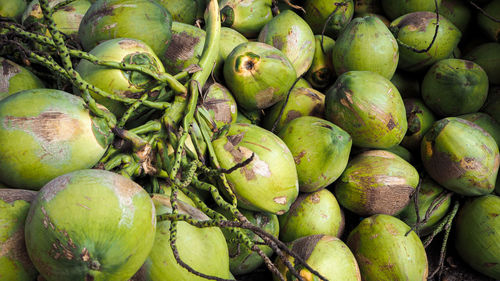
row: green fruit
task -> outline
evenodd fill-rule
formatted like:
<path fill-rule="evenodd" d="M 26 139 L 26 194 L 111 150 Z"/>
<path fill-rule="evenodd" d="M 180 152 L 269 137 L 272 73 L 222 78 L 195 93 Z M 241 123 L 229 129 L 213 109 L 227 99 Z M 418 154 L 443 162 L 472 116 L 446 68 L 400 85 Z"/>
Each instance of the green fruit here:
<path fill-rule="evenodd" d="M 339 77 L 331 88 L 327 91 L 325 101 L 325 112 L 326 118 L 346 131 L 351 135 L 354 145 L 373 148 L 388 148 L 399 144 L 405 135 L 407 128 L 407 123 L 404 105 L 403 101 L 396 87 L 386 78 L 378 74 L 367 71 L 351 71 L 343 74 Z"/>
<path fill-rule="evenodd" d="M 500 40 L 500 22 L 494 21 L 486 16 L 486 15 L 482 13 L 478 13 L 478 19 L 477 17 L 478 25 L 484 30 L 487 35 L 489 39 L 499 42 Z M 487 4 L 483 8 L 484 12 L 491 16 L 498 18 L 498 15 L 500 15 L 500 0 L 494 0 Z"/>
<path fill-rule="evenodd" d="M 42 188 L 31 205 L 26 221 L 25 230 L 26 245 L 30 258 L 40 273 L 47 281 L 82 280 L 106 280 L 127 281 L 141 267 L 153 245 L 156 226 L 155 208 L 147 192 L 131 180 L 111 172 L 100 170 L 80 170 L 56 178 Z"/>
<path fill-rule="evenodd" d="M 381 214 L 372 216 L 364 219 L 361 222 L 349 235 L 346 243 L 349 247 L 356 258 L 362 275 L 364 281 L 395 280 L 427 280 L 428 270 L 428 266 L 426 252 L 420 239 L 415 232 L 411 231 L 409 226 L 395 217 Z"/>
<path fill-rule="evenodd" d="M 455 223 L 456 233 L 455 246 L 460 256 L 474 269 L 494 279 L 500 279 L 500 197 L 493 195 L 486 195 L 471 200 L 464 206 L 460 210 Z"/>
<path fill-rule="evenodd" d="M 40 88 L 44 88 L 44 84 L 40 79 L 27 69 L 7 59 L 0 57 L 0 80 L 2 81 L 0 84 L 0 100 L 1 100 L 10 95 L 19 91 Z"/>
<path fill-rule="evenodd" d="M 226 88 L 221 84 L 217 83 L 213 83 L 206 89 L 200 106 L 201 106 L 207 110 L 212 118 L 216 129 L 219 129 L 226 125 L 228 125 L 236 122 L 237 114 L 237 105 L 235 100 L 227 88 Z"/>
<path fill-rule="evenodd" d="M 364 14 L 368 13 L 379 14 L 383 12 L 381 4 L 381 0 L 358 0 L 354 1 L 354 12 L 357 14 Z"/>
<path fill-rule="evenodd" d="M 477 64 L 471 61 L 458 59 L 444 59 L 439 61 L 431 67 L 424 77 L 422 84 L 422 98 L 427 106 L 436 114 L 442 116 L 453 116 L 476 112 L 481 108 L 485 101 L 488 94 L 488 77 L 485 71 Z"/>
<path fill-rule="evenodd" d="M 289 95 L 288 100 L 285 105 L 285 100 L 279 102 L 270 108 L 266 113 L 261 123 L 262 127 L 272 131 L 274 125 L 280 114 L 284 105 L 284 108 L 279 121 L 276 125 L 274 131 L 278 132 L 289 122 L 301 116 L 310 116 L 323 117 L 324 113 L 324 105 L 325 95 L 320 92 L 308 87 L 299 87 L 295 86 L 291 91 Z"/>
<path fill-rule="evenodd" d="M 421 146 L 421 158 L 424 165 L 425 169 L 433 179 L 447 189 L 466 196 L 473 196 L 484 195 L 490 193 L 494 190 L 498 171 L 500 158 L 497 144 L 491 135 L 478 126 L 471 122 L 460 118 L 452 117 L 448 117 L 435 122 L 431 129 L 427 132 L 422 141 Z"/>
<path fill-rule="evenodd" d="M 480 45 L 473 49 L 464 56 L 464 59 L 470 60 L 476 63 L 482 67 L 487 74 L 490 83 L 496 85 L 500 84 L 500 43 L 485 43 Z"/>
<path fill-rule="evenodd" d="M 220 33 L 219 55 L 215 67 L 214 72 L 217 76 L 223 77 L 222 71 L 224 62 L 232 51 L 235 48 L 242 43 L 249 42 L 242 34 L 231 28 L 222 27 Z"/>
<path fill-rule="evenodd" d="M 83 18 L 80 26 L 78 35 L 85 50 L 89 51 L 103 41 L 115 38 L 128 38 L 140 40 L 152 48 L 155 54 L 162 58 L 164 57 L 171 38 L 172 17 L 168 11 L 155 0 L 102 0 L 94 2 Z"/>
<path fill-rule="evenodd" d="M 399 61 L 398 45 L 396 40 L 387 27 L 379 18 L 372 16 L 368 16 L 360 18 L 354 18 L 345 28 L 336 40 L 332 53 L 333 65 L 338 76 L 346 72 L 355 70 L 362 71 L 371 71 L 381 75 L 390 80 L 395 72 Z"/>
<path fill-rule="evenodd" d="M 166 51 L 159 56 L 163 63 L 167 72 L 172 74 L 176 74 L 185 70 L 198 64 L 202 54 L 205 42 L 206 32 L 200 28 L 187 24 L 177 22 L 173 22 L 172 27 L 172 37 Z"/>
<path fill-rule="evenodd" d="M 259 254 L 236 242 L 237 234 L 231 232 L 226 228 L 221 228 L 228 244 L 230 261 L 229 262 L 231 273 L 235 275 L 241 275 L 249 273 L 261 266 L 264 262 L 264 260 Z M 278 217 L 274 214 L 244 210 L 243 208 L 239 210 L 249 221 L 249 222 L 277 238 L 279 235 L 279 224 Z M 262 243 L 264 241 L 256 234 L 249 230 L 242 230 L 247 236 L 250 239 L 254 242 L 258 242 Z M 257 246 L 269 257 L 273 254 L 273 250 L 269 246 L 263 245 Z M 226 211 L 221 209 L 217 209 L 229 219 L 232 219 Z"/>
<path fill-rule="evenodd" d="M 335 237 L 326 235 L 314 235 L 301 238 L 294 241 L 288 246 L 314 269 L 318 271 L 322 276 L 328 280 L 357 281 L 362 281 L 357 263 L 353 254 L 345 244 L 339 239 Z M 289 255 L 285 256 L 298 272 L 303 279 L 309 281 L 316 281 L 323 280 L 313 274 L 306 268 Z M 294 281 L 298 280 L 289 270 L 282 260 L 278 259 L 276 262 L 279 272 L 284 276 L 286 281 Z M 276 281 L 280 280 L 277 276 L 273 275 L 273 280 Z"/>
<path fill-rule="evenodd" d="M 137 71 L 127 71 L 94 64 L 86 60 L 82 60 L 75 69 L 85 81 L 93 85 L 108 93 L 128 98 L 139 98 L 143 93 L 157 84 L 157 81 L 149 76 Z M 160 60 L 149 46 L 139 40 L 123 38 L 118 38 L 103 42 L 90 51 L 91 54 L 104 61 L 122 62 L 139 65 L 148 68 L 154 72 L 163 72 L 165 71 Z M 128 108 L 128 106 L 120 102 L 103 97 L 91 92 L 96 101 L 104 106 L 117 116 L 121 116 Z"/>
<path fill-rule="evenodd" d="M 26 249 L 24 237 L 24 228 L 25 220 L 29 210 L 31 203 L 36 195 L 34 191 L 0 188 L 0 279 L 6 281 L 30 281 L 35 280 L 37 273 L 35 268 L 28 256 Z"/>
<path fill-rule="evenodd" d="M 93 167 L 99 160 L 106 150 L 113 136 L 110 130 L 102 119 L 91 116 L 84 102 L 81 98 L 62 91 L 51 89 L 33 89 L 19 92 L 0 101 L 0 168 L 0 180 L 13 188 L 21 188 L 38 190 L 45 184 L 56 177 L 69 172 Z"/>
<path fill-rule="evenodd" d="M 272 10 L 271 11 L 272 1 L 270 0 L 219 0 L 219 7 L 221 15 L 221 22 L 222 26 L 229 27 L 239 32 L 248 38 L 254 38 L 267 22 L 268 23 L 273 17 Z"/>
<path fill-rule="evenodd" d="M 404 147 L 400 145 L 397 145 L 390 148 L 384 149 L 385 150 L 393 153 L 400 157 L 409 163 L 412 163 L 413 161 L 413 157 L 410 151 L 409 151 Z"/>
<path fill-rule="evenodd" d="M 412 98 L 403 99 L 405 106 L 408 125 L 408 129 L 405 136 L 402 141 L 401 145 L 411 150 L 416 151 L 420 148 L 420 144 L 422 139 L 425 134 L 431 127 L 436 120 L 432 112 L 420 99 Z"/>
<path fill-rule="evenodd" d="M 349 162 L 341 177 L 337 182 L 335 186 L 335 196 L 341 205 L 347 209 L 361 216 L 367 216 L 377 214 L 384 214 L 393 215 L 399 213 L 409 202 L 411 196 L 418 184 L 419 180 L 419 175 L 416 169 L 406 161 L 392 152 L 381 150 L 372 150 L 361 153 L 351 160 Z"/>
<path fill-rule="evenodd" d="M 282 51 L 285 56 L 290 60 L 296 72 L 297 77 L 299 77 L 309 69 L 312 63 L 315 51 L 315 40 L 313 32 L 309 26 L 304 20 L 291 10 L 285 10 L 266 24 L 259 33 L 258 41 L 271 45 Z"/>
<path fill-rule="evenodd" d="M 459 0 L 442 0 L 441 6 L 439 8 L 439 14 L 442 15 L 449 20 L 464 34 L 467 30 L 470 22 L 471 16 L 471 10 L 466 2 Z"/>
<path fill-rule="evenodd" d="M 335 39 L 340 34 L 342 29 L 351 21 L 354 13 L 354 5 L 353 0 L 342 1 L 340 0 L 306 0 L 303 6 L 305 11 L 304 19 L 308 23 L 315 34 L 322 34 L 323 28 L 329 17 L 332 15 L 330 20 L 327 25 L 325 31 L 325 35 L 329 36 Z"/>
<path fill-rule="evenodd" d="M 389 28 L 392 32 L 398 41 L 400 55 L 398 68 L 407 71 L 418 71 L 424 69 L 429 66 L 442 59 L 448 58 L 456 47 L 461 37 L 461 32 L 448 20 L 440 15 L 439 20 L 439 26 L 435 40 L 430 49 L 425 52 L 416 52 L 414 49 L 419 51 L 427 49 L 432 41 L 436 32 L 436 14 L 431 12 L 414 12 L 396 18 L 391 24 Z M 397 1 L 403 3 L 407 1 Z"/>
<path fill-rule="evenodd" d="M 292 86 L 296 78 L 296 74 L 292 64 L 284 54 L 279 50 L 269 45 L 258 42 L 247 42 L 239 45 L 230 53 L 224 64 L 224 77 L 227 85 L 233 94 L 239 106 L 248 111 L 267 108 L 284 99 L 288 91 Z"/>
<path fill-rule="evenodd" d="M 221 278 L 230 278 L 228 249 L 224 236 L 219 228 L 215 227 L 203 228 L 198 228 L 185 222 L 181 221 L 177 223 L 177 233 L 176 246 L 181 260 L 198 272 Z M 198 281 L 205 281 L 207 279 L 194 275 L 178 264 L 173 254 L 170 243 L 170 230 L 171 222 L 167 220 L 158 222 L 155 237 L 151 237 L 151 243 L 154 239 L 153 247 L 140 270 L 134 276 L 130 281 L 154 281 L 158 280 L 167 281 L 177 281 L 181 280 Z M 156 211 L 156 215 L 168 214 L 172 214 L 172 207 L 168 196 L 160 194 L 154 194 L 152 197 Z M 209 220 L 207 216 L 197 209 L 179 200 L 177 202 L 179 214 L 187 215 L 196 221 Z"/>
<path fill-rule="evenodd" d="M 313 59 L 311 66 L 307 72 L 305 77 L 310 84 L 316 89 L 323 89 L 330 85 L 333 80 L 335 73 L 332 60 L 332 52 L 335 42 L 334 40 L 327 36 L 315 35 L 315 51 Z"/>
<path fill-rule="evenodd" d="M 311 193 L 301 193 L 288 212 L 278 217 L 280 224 L 280 239 L 284 242 L 290 242 L 299 238 L 312 235 L 320 234 L 332 236 L 339 238 L 342 234 L 345 222 L 343 213 L 336 199 L 332 193 L 326 189 L 324 189 Z"/>
<path fill-rule="evenodd" d="M 392 20 L 400 16 L 414 12 L 425 11 L 435 12 L 436 4 L 434 0 L 409 0 L 405 1 L 395 0 L 381 0 L 381 4 L 384 11 L 388 18 Z M 441 4 L 442 0 L 437 0 L 438 8 Z"/>
<path fill-rule="evenodd" d="M 0 0 L 0 17 L 10 18 L 19 21 L 27 5 L 25 0 Z"/>
<path fill-rule="evenodd" d="M 297 197 L 299 188 L 297 174 L 292 154 L 283 141 L 270 132 L 255 125 L 240 124 L 236 123 L 231 125 L 227 133 L 212 142 L 215 153 L 220 163 L 221 168 L 228 169 L 248 159 L 254 154 L 253 159 L 246 165 L 226 175 L 226 177 L 238 200 L 238 206 L 251 210 L 263 211 L 281 215 L 286 212 Z"/>
<path fill-rule="evenodd" d="M 65 5 L 53 12 L 52 17 L 57 28 L 61 32 L 75 39 L 78 38 L 79 27 L 83 17 L 92 4 L 87 0 L 77 0 Z M 38 0 L 33 0 L 27 7 L 22 16 L 22 22 L 24 26 L 32 25 L 34 26 L 43 33 L 50 34 L 43 20 L 43 14 Z M 58 4 L 64 2 L 64 0 L 48 0 L 49 6 L 50 8 L 54 8 Z"/>
<path fill-rule="evenodd" d="M 444 188 L 439 185 L 427 176 L 422 181 L 418 196 L 418 201 L 419 221 L 422 222 L 428 214 L 428 218 L 425 223 L 418 226 L 418 230 L 423 236 L 431 233 L 436 225 L 447 213 L 451 204 L 451 196 L 447 196 L 446 194 L 452 195 L 449 193 L 445 192 Z M 402 212 L 397 216 L 409 226 L 414 227 L 417 222 L 417 215 L 413 199 Z M 435 210 L 431 211 L 431 206 Z"/>
<path fill-rule="evenodd" d="M 421 98 L 420 87 L 420 81 L 413 75 L 397 71 L 396 71 L 390 81 L 394 84 L 403 98 Z"/>
<path fill-rule="evenodd" d="M 478 113 L 474 113 L 458 116 L 457 117 L 470 121 L 483 129 L 491 135 L 495 140 L 498 146 L 499 144 L 500 146 L 500 124 L 488 114 L 480 112 L 476 112 Z"/>
<path fill-rule="evenodd" d="M 157 0 L 158 3 L 168 10 L 172 17 L 172 21 L 193 25 L 196 21 L 199 9 L 204 9 L 202 1 L 184 0 Z"/>
<path fill-rule="evenodd" d="M 321 189 L 333 183 L 342 173 L 347 165 L 352 144 L 352 140 L 349 134 L 334 124 L 330 122 L 317 117 L 307 116 L 302 116 L 291 121 L 282 128 L 278 135 L 285 143 L 292 153 L 296 166 L 299 183 L 299 189 L 303 192 L 313 192 Z"/>

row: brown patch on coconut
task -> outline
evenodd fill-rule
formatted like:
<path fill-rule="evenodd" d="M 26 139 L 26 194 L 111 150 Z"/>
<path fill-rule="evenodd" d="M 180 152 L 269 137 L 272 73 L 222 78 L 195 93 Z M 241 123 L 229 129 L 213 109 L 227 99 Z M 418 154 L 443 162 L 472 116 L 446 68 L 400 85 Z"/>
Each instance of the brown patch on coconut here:
<path fill-rule="evenodd" d="M 394 215 L 408 204 L 410 200 L 410 197 L 414 190 L 412 187 L 405 184 L 404 179 L 398 179 L 394 177 L 390 177 L 383 175 L 382 176 L 363 178 L 363 181 L 376 182 L 389 182 L 394 183 L 377 187 L 367 187 L 365 191 L 366 195 L 367 201 L 362 211 L 363 215 L 385 214 L 390 215 Z M 401 183 L 395 183 L 395 179 L 402 181 Z M 369 186 L 369 184 L 365 185 Z"/>
<path fill-rule="evenodd" d="M 57 193 L 65 189 L 69 183 L 71 179 L 71 175 L 66 174 L 58 177 L 52 180 L 44 186 L 44 188 L 41 192 L 41 200 L 48 202 L 49 202 L 54 198 Z M 42 206 L 42 211 L 44 210 Z"/>
<path fill-rule="evenodd" d="M 282 205 L 286 205 L 287 201 L 287 200 L 286 196 L 280 196 L 278 197 L 274 197 L 273 200 L 275 203 Z"/>
<path fill-rule="evenodd" d="M 1 243 L 0 252 L 0 258 L 7 257 L 8 259 L 20 262 L 26 269 L 33 267 L 32 263 L 27 253 L 25 244 L 25 240 L 24 227 L 21 227 L 14 233 L 5 241 Z"/>
<path fill-rule="evenodd" d="M 194 55 L 195 48 L 200 41 L 200 37 L 193 36 L 186 32 L 182 32 L 180 33 L 173 33 L 168 47 L 164 54 L 166 60 L 174 63 L 178 61 L 184 61 L 192 58 Z M 176 71 L 180 71 L 183 69 L 177 69 L 177 66 Z"/>
<path fill-rule="evenodd" d="M 28 202 L 32 202 L 36 196 L 37 192 L 31 190 L 15 189 L 8 189 L 0 188 L 0 201 L 10 204 L 16 201 L 20 200 Z"/>
<path fill-rule="evenodd" d="M 10 78 L 14 76 L 21 71 L 21 69 L 12 63 L 5 59 L 3 59 L 1 63 L 0 74 L 1 79 L 0 80 L 0 92 L 8 92 L 10 83 L 9 82 Z"/>
<path fill-rule="evenodd" d="M 105 3 L 104 3 L 101 8 L 102 9 L 92 10 L 88 15 L 84 16 L 84 18 L 81 23 L 81 25 L 85 25 L 91 22 L 96 21 L 95 24 L 97 25 L 99 19 L 106 16 L 110 15 L 114 15 L 113 14 L 115 7 L 113 6 L 109 6 Z"/>
<path fill-rule="evenodd" d="M 287 112 L 285 122 L 283 123 L 287 123 L 297 118 L 302 116 L 302 113 L 298 111 L 294 110 L 291 110 Z"/>
<path fill-rule="evenodd" d="M 231 109 L 231 105 L 228 102 L 230 101 L 227 99 L 207 99 L 203 102 L 203 106 L 207 108 L 208 110 L 212 110 L 214 113 L 214 119 L 221 122 L 228 124 L 231 123 L 232 119 L 231 113 L 232 113 Z"/>
<path fill-rule="evenodd" d="M 294 241 L 292 245 L 292 251 L 293 251 L 299 256 L 306 260 L 309 258 L 315 248 L 317 244 L 325 235 L 319 234 L 321 235 L 313 235 L 305 237 L 300 238 Z"/>
<path fill-rule="evenodd" d="M 263 109 L 267 108 L 271 106 L 275 103 L 274 93 L 278 91 L 278 89 L 273 87 L 269 87 L 267 88 L 259 91 L 255 96 L 255 98 L 258 109 Z"/>
<path fill-rule="evenodd" d="M 295 164 L 298 165 L 301 163 L 301 159 L 304 155 L 305 157 L 306 152 L 304 150 L 302 151 L 297 155 L 293 157 L 294 159 Z"/>
<path fill-rule="evenodd" d="M 459 162 L 454 162 L 450 156 L 450 155 L 444 152 L 434 151 L 430 159 L 426 160 L 426 170 L 432 174 L 434 178 L 438 178 L 443 182 L 452 179 L 456 179 L 462 177 L 466 172 Z"/>
<path fill-rule="evenodd" d="M 435 13 L 429 12 L 416 12 L 405 15 L 397 25 L 397 27 L 401 29 L 405 27 L 409 29 L 407 30 L 414 31 L 425 32 L 427 28 L 430 24 L 431 19 L 436 19 L 436 17 Z"/>

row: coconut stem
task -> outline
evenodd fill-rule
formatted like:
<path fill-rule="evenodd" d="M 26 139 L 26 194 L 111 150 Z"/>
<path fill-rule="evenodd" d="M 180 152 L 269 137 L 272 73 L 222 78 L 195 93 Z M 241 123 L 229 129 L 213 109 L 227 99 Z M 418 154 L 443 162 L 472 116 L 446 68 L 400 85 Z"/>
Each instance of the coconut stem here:
<path fill-rule="evenodd" d="M 494 17 L 489 14 L 483 9 L 477 5 L 477 4 L 472 1 L 469 1 L 469 2 L 472 6 L 478 10 L 485 16 L 491 20 L 498 23 L 500 22 L 500 19 L 498 19 Z"/>
<path fill-rule="evenodd" d="M 324 24 L 322 29 L 321 36 L 321 44 L 320 44 L 323 54 L 327 54 L 326 53 L 324 49 L 323 42 L 324 34 L 329 23 L 333 18 L 333 17 L 338 10 L 341 6 L 346 6 L 348 5 L 347 1 L 344 1 L 340 3 L 335 3 L 335 9 L 330 14 Z"/>
<path fill-rule="evenodd" d="M 452 221 L 457 212 L 459 207 L 459 203 L 457 199 L 454 205 L 452 210 L 440 223 L 423 243 L 424 247 L 428 247 L 433 240 L 435 236 L 441 232 L 443 230 L 450 220 L 451 219 Z"/>

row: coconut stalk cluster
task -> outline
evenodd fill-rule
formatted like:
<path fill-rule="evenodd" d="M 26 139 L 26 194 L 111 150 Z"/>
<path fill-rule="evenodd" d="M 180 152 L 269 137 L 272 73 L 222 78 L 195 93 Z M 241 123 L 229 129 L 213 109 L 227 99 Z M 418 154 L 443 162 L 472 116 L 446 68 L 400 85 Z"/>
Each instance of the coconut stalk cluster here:
<path fill-rule="evenodd" d="M 170 280 L 301 280 L 444 280 L 447 257 L 451 251 L 467 264 L 471 280 L 500 279 L 500 181 L 498 177 L 500 133 L 500 1 L 414 0 L 285 0 L 0 0 L 0 280 L 111 280 L 115 281 Z M 437 248 L 438 256 L 431 256 L 429 248 Z"/>

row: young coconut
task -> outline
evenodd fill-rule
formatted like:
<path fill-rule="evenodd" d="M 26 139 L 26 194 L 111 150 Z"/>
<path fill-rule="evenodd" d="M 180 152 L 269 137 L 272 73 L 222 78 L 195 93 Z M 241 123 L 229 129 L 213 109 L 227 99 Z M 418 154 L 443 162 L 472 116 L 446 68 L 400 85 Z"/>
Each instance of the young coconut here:
<path fill-rule="evenodd" d="M 19 21 L 27 5 L 25 0 L 0 0 L 0 17 L 3 17 L 13 19 L 17 21 Z"/>
<path fill-rule="evenodd" d="M 354 18 L 345 28 L 336 40 L 332 53 L 332 59 L 336 74 L 340 75 L 348 71 L 356 70 L 365 71 L 370 71 L 381 75 L 390 80 L 395 72 L 398 65 L 399 58 L 398 45 L 396 40 L 387 27 L 380 19 L 374 16 L 366 16 L 364 17 Z"/>
<path fill-rule="evenodd" d="M 354 8 L 354 3 L 359 1 L 347 0 L 306 0 L 303 5 L 305 12 L 304 20 L 308 23 L 315 34 L 322 34 L 323 28 L 329 17 L 331 17 L 326 26 L 325 35 L 329 36 L 335 39 L 341 31 L 351 20 L 353 16 L 355 7 Z"/>
<path fill-rule="evenodd" d="M 90 168 L 94 166 L 104 154 L 113 137 L 111 130 L 102 119 L 92 116 L 81 98 L 59 90 L 49 89 L 34 89 L 19 92 L 0 101 L 0 168 L 0 180 L 13 188 L 21 188 L 37 190 L 54 178 L 63 174 L 77 170 Z"/>
<path fill-rule="evenodd" d="M 124 97 L 138 98 L 145 92 L 157 85 L 157 81 L 149 76 L 137 71 L 127 71 L 98 65 L 86 60 L 82 60 L 75 69 L 85 81 L 109 93 Z M 90 51 L 91 54 L 104 61 L 122 62 L 144 66 L 157 73 L 161 73 L 165 71 L 161 62 L 150 47 L 143 42 L 135 39 L 122 38 L 118 38 L 103 42 Z M 112 100 L 98 95 L 91 92 L 96 101 L 104 106 L 117 116 L 121 116 L 126 111 L 128 107 L 118 101 Z"/>
<path fill-rule="evenodd" d="M 299 16 L 291 10 L 287 10 L 282 12 L 266 24 L 259 33 L 258 41 L 269 44 L 282 51 L 288 58 L 292 64 L 296 72 L 297 78 L 303 75 L 310 67 L 312 63 L 315 51 L 315 40 L 314 33 L 306 22 Z"/>
<path fill-rule="evenodd" d="M 494 189 L 500 162 L 499 149 L 497 143 L 490 134 L 472 122 L 460 118 L 452 117 L 448 117 L 435 122 L 431 129 L 426 134 L 421 143 L 421 158 L 426 171 L 433 179 L 447 189 L 466 196 L 477 196 L 491 193 Z"/>
<path fill-rule="evenodd" d="M 374 148 L 389 148 L 400 143 L 406 133 L 407 127 L 406 113 L 403 101 L 396 87 L 386 78 L 378 74 L 367 71 L 350 71 L 340 75 L 331 88 L 327 91 L 325 101 L 325 112 L 326 118 L 350 134 L 353 140 L 353 144 L 361 147 Z"/>
<path fill-rule="evenodd" d="M 461 118 L 470 121 L 475 124 L 477 125 L 489 133 L 495 140 L 500 147 L 500 123 L 499 123 L 488 114 L 487 113 L 479 112 L 475 112 L 477 113 L 472 113 L 458 116 L 456 117 Z"/>
<path fill-rule="evenodd" d="M 302 237 L 313 235 L 321 234 L 340 238 L 343 232 L 345 222 L 343 212 L 333 194 L 326 189 L 324 189 L 311 193 L 301 193 L 288 212 L 279 216 L 280 238 L 283 242 L 290 242 Z"/>
<path fill-rule="evenodd" d="M 277 134 L 285 143 L 292 153 L 296 165 L 299 182 L 300 191 L 305 192 L 313 192 L 321 189 L 333 183 L 342 173 L 347 165 L 352 144 L 352 140 L 349 134 L 334 124 L 321 118 L 310 116 L 302 116 L 291 121 Z"/>
<path fill-rule="evenodd" d="M 4 58 L 0 57 L 0 81 L 3 81 L 0 84 L 0 100 L 1 100 L 10 95 L 19 91 L 40 88 L 44 88 L 44 84 L 40 79 L 27 69 L 21 66 L 16 63 Z"/>
<path fill-rule="evenodd" d="M 436 7 L 435 0 L 408 0 L 404 1 L 394 0 L 381 0 L 381 5 L 384 11 L 388 18 L 392 20 L 398 17 L 409 13 L 421 11 L 426 11 L 435 12 Z M 437 0 L 438 8 L 441 4 L 442 0 Z"/>
<path fill-rule="evenodd" d="M 93 3 L 83 18 L 80 26 L 78 35 L 85 50 L 88 51 L 92 49 L 100 43 L 107 40 L 117 38 L 131 38 L 139 40 L 150 46 L 154 53 L 161 58 L 164 56 L 171 38 L 172 18 L 169 12 L 160 4 L 156 1 L 152 0 L 104 0 Z"/>
<path fill-rule="evenodd" d="M 226 175 L 228 181 L 238 200 L 238 206 L 251 210 L 270 212 L 278 215 L 286 212 L 297 197 L 299 190 L 297 172 L 292 154 L 283 141 L 271 132 L 254 125 L 240 124 L 231 124 L 228 131 L 212 142 L 215 153 L 222 169 L 229 169 L 253 157 L 248 164 Z"/>
<path fill-rule="evenodd" d="M 48 281 L 58 281 L 89 280 L 102 281 L 106 280 L 123 281 L 129 280 L 144 262 L 153 245 L 156 227 L 155 207 L 148 193 L 140 186 L 131 180 L 111 172 L 100 170 L 81 170 L 58 177 L 46 184 L 40 191 L 30 208 L 25 227 L 26 245 L 30 258 L 41 275 Z"/>
<path fill-rule="evenodd" d="M 471 60 L 481 66 L 488 76 L 488 79 L 491 84 L 500 85 L 500 43 L 493 43 L 489 43 L 481 44 L 466 54 L 463 58 L 467 60 Z"/>
<path fill-rule="evenodd" d="M 179 22 L 192 25 L 194 24 L 198 16 L 198 10 L 205 10 L 205 6 L 204 1 L 198 0 L 157 0 L 157 2 L 167 9 L 171 15 L 174 22 Z"/>
<path fill-rule="evenodd" d="M 394 217 L 388 215 L 380 214 L 363 219 L 361 222 L 349 235 L 346 243 L 349 247 L 356 258 L 364 281 L 395 280 L 427 280 L 428 270 L 427 256 L 423 245 L 420 239 L 414 231 L 410 232 L 410 227 L 400 220 Z"/>
<path fill-rule="evenodd" d="M 204 228 L 198 228 L 182 221 L 177 224 L 177 233 L 176 246 L 181 260 L 195 270 L 201 273 L 221 278 L 230 279 L 228 248 L 223 234 L 220 229 L 216 227 Z M 170 241 L 170 230 L 171 222 L 167 220 L 158 223 L 155 237 L 153 247 L 140 270 L 134 276 L 130 281 L 162 280 L 160 281 L 206 281 L 207 279 L 197 276 L 187 270 L 177 263 L 171 248 Z M 169 196 L 161 194 L 154 194 L 152 197 L 156 211 L 156 215 L 168 214 L 172 213 L 172 208 Z M 179 200 L 177 203 L 179 214 L 188 215 L 195 220 L 202 221 L 210 218 L 197 209 Z"/>
<path fill-rule="evenodd" d="M 25 220 L 32 202 L 36 195 L 35 191 L 16 189 L 12 189 L 0 188 L 0 279 L 4 281 L 31 281 L 36 279 L 37 272 L 27 253 L 24 238 L 25 234 L 24 230 Z"/>
<path fill-rule="evenodd" d="M 312 63 L 305 76 L 308 82 L 311 83 L 312 87 L 316 89 L 323 89 L 330 85 L 333 80 L 335 76 L 335 72 L 332 59 L 332 51 L 335 44 L 334 40 L 327 36 L 315 35 L 315 51 Z"/>
<path fill-rule="evenodd" d="M 271 8 L 273 1 L 269 0 L 220 0 L 219 4 L 221 16 L 221 25 L 225 27 L 229 27 L 239 32 L 248 38 L 255 38 L 259 32 L 267 22 L 268 23 L 274 17 Z"/>
<path fill-rule="evenodd" d="M 403 99 L 405 106 L 408 125 L 408 129 L 401 143 L 402 146 L 414 151 L 418 151 L 422 139 L 425 134 L 431 127 L 435 120 L 434 114 L 420 99 L 412 98 Z"/>
<path fill-rule="evenodd" d="M 477 21 L 479 26 L 487 35 L 489 39 L 494 40 L 492 41 L 500 42 L 500 22 L 492 20 L 492 19 L 487 17 L 484 13 L 478 13 Z M 498 18 L 498 15 L 500 15 L 500 0 L 494 0 L 487 4 L 483 8 L 484 12 L 488 14 Z"/>
<path fill-rule="evenodd" d="M 455 246 L 460 256 L 474 269 L 496 280 L 500 279 L 500 197 L 495 195 L 486 195 L 472 199 L 465 205 L 459 211 L 455 225 L 456 229 L 456 233 Z"/>
<path fill-rule="evenodd" d="M 296 78 L 296 73 L 294 67 L 286 56 L 279 50 L 267 44 L 258 42 L 247 42 L 239 45 L 231 52 L 225 62 L 223 71 L 225 80 L 228 87 L 234 95 L 238 105 L 248 111 L 258 110 L 267 108 L 284 99 L 288 91 L 292 86 Z"/>
<path fill-rule="evenodd" d="M 330 280 L 355 281 L 362 281 L 361 277 L 359 267 L 353 254 L 346 245 L 337 237 L 325 235 L 313 235 L 297 239 L 289 244 L 289 248 L 296 253 L 310 265 L 315 270 L 324 277 Z M 302 278 L 307 281 L 319 281 L 320 279 L 306 268 L 303 267 L 291 257 L 287 255 L 287 259 L 299 273 Z M 286 281 L 294 281 L 298 280 L 289 270 L 280 258 L 276 262 L 278 269 L 286 279 Z M 278 281 L 277 276 L 273 275 L 273 280 Z"/>
<path fill-rule="evenodd" d="M 384 214 L 393 215 L 398 213 L 410 203 L 410 198 L 418 184 L 419 180 L 419 175 L 416 169 L 406 161 L 392 152 L 381 150 L 370 150 L 362 153 L 358 155 L 349 162 L 340 179 L 335 186 L 335 195 L 340 204 L 347 209 L 361 216 L 367 216 L 377 214 Z"/>
<path fill-rule="evenodd" d="M 200 106 L 207 110 L 214 124 L 210 124 L 215 127 L 211 130 L 216 130 L 220 129 L 225 126 L 236 122 L 237 116 L 237 106 L 236 102 L 234 98 L 227 88 L 221 84 L 217 83 L 212 83 L 206 90 L 203 95 Z"/>

